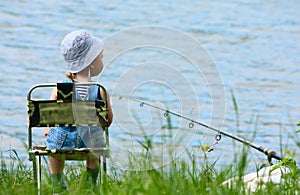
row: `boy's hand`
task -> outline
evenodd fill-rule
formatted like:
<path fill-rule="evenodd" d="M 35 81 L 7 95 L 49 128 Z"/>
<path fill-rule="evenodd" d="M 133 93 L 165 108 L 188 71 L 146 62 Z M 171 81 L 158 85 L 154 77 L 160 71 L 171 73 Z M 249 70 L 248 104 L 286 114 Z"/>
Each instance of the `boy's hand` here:
<path fill-rule="evenodd" d="M 47 136 L 50 130 L 50 129 L 51 128 L 47 127 L 44 132 L 44 136 Z"/>

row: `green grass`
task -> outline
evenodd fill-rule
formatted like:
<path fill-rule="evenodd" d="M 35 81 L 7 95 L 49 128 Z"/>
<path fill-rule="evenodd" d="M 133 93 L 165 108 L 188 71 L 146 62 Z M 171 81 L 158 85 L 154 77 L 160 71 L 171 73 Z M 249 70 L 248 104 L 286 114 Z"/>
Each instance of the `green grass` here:
<path fill-rule="evenodd" d="M 20 159 L 16 151 L 12 150 L 11 152 L 10 159 L 10 163 L 8 166 L 4 160 L 1 152 L 1 162 L 0 183 L 0 194 L 22 194 L 26 193 L 29 194 L 33 194 L 34 192 L 32 177 L 32 172 L 31 167 L 26 166 Z"/>
<path fill-rule="evenodd" d="M 64 170 L 66 176 L 65 180 L 68 186 L 68 191 L 64 194 L 125 194 L 163 194 L 223 194 L 251 194 L 242 181 L 242 176 L 245 175 L 248 167 L 248 155 L 250 148 L 245 146 L 242 153 L 237 156 L 234 154 L 233 162 L 229 166 L 225 166 L 220 169 L 216 168 L 216 162 L 210 162 L 205 156 L 202 164 L 196 161 L 194 156 L 188 153 L 189 159 L 178 159 L 163 167 L 146 171 L 125 171 L 114 167 L 110 167 L 109 174 L 103 178 L 101 183 L 97 188 L 95 193 L 92 189 L 84 189 L 85 181 L 85 163 L 67 164 Z M 34 184 L 32 174 L 32 167 L 25 164 L 19 157 L 16 151 L 11 150 L 10 162 L 4 161 L 2 154 L 0 156 L 1 163 L 0 182 L 0 194 L 22 194 L 26 195 L 35 194 Z M 277 184 L 270 182 L 260 186 L 254 194 L 300 194 L 300 173 L 296 166 L 287 161 L 283 161 L 278 165 L 288 165 L 294 171 L 283 176 L 284 180 Z M 137 167 L 154 167 L 151 163 L 151 154 L 149 151 L 152 147 L 152 139 L 146 136 L 139 142 L 144 149 L 144 158 L 133 158 L 129 159 L 133 170 L 137 170 Z M 48 175 L 48 168 L 47 160 L 44 160 L 42 186 L 41 194 L 52 194 L 52 189 L 51 181 Z M 236 96 L 235 98 L 232 90 L 232 99 L 236 115 L 237 127 L 239 127 L 239 115 Z M 235 185 L 225 186 L 221 183 L 232 177 L 237 177 Z M 166 117 L 167 121 L 166 132 L 172 131 L 171 117 Z M 294 139 L 297 147 L 300 147 L 299 141 Z M 294 152 L 288 152 L 288 155 L 293 158 Z M 257 164 L 257 172 L 260 166 Z"/>
<path fill-rule="evenodd" d="M 65 179 L 69 187 L 67 194 L 144 194 L 247 194 L 248 192 L 241 180 L 241 176 L 246 175 L 245 171 L 247 167 L 247 147 L 244 151 L 237 162 L 233 162 L 231 166 L 223 167 L 220 171 L 215 168 L 215 162 L 211 163 L 206 160 L 204 164 L 198 165 L 191 154 L 188 160 L 177 160 L 164 167 L 147 171 L 124 171 L 111 167 L 110 172 L 98 187 L 97 193 L 93 193 L 92 189 L 83 189 L 85 167 L 83 163 L 79 163 L 75 166 L 67 164 L 65 168 L 65 173 L 69 177 Z M 32 178 L 31 166 L 26 166 L 19 158 L 17 153 L 12 151 L 10 163 L 8 165 L 1 159 L 0 194 L 34 194 L 34 184 Z M 255 194 L 283 194 L 296 194 L 300 192 L 299 182 L 299 171 L 295 170 L 293 173 L 284 175 L 285 180 L 279 184 L 267 183 L 264 188 L 258 190 Z M 47 167 L 44 167 L 42 186 L 42 194 L 51 194 L 51 182 L 47 173 Z M 236 184 L 230 187 L 221 185 L 223 181 L 237 175 L 238 177 Z M 144 162 L 132 162 L 132 166 L 141 166 Z"/>

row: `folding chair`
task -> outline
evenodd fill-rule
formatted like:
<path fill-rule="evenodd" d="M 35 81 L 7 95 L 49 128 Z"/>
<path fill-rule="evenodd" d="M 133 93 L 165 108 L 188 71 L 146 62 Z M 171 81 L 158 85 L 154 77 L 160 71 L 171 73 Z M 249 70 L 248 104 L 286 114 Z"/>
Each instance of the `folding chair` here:
<path fill-rule="evenodd" d="M 62 158 L 66 160 L 85 160 L 93 158 L 98 158 L 103 171 L 106 175 L 106 160 L 109 154 L 109 144 L 108 121 L 108 110 L 106 98 L 106 91 L 104 87 L 97 83 L 87 82 L 89 83 L 68 83 L 46 84 L 41 84 L 33 86 L 29 91 L 27 95 L 28 109 L 28 145 L 29 159 L 33 164 L 33 175 L 36 187 L 40 193 L 41 183 L 41 156 L 50 156 Z M 63 149 L 47 150 L 45 146 L 33 146 L 33 129 L 43 129 L 43 132 L 46 127 L 54 127 L 55 126 L 76 126 L 77 128 L 80 126 L 100 126 L 105 132 L 105 146 L 97 148 L 81 148 Z M 90 87 L 93 85 L 102 89 L 105 95 L 101 100 L 89 101 L 91 100 L 75 100 L 75 85 L 85 85 Z M 33 97 L 34 92 L 38 89 L 45 88 L 49 88 L 49 95 L 52 87 L 57 87 L 58 99 L 56 100 L 41 100 Z M 45 127 L 45 128 L 33 128 L 35 127 Z M 101 180 L 101 171 L 100 173 L 100 182 Z"/>

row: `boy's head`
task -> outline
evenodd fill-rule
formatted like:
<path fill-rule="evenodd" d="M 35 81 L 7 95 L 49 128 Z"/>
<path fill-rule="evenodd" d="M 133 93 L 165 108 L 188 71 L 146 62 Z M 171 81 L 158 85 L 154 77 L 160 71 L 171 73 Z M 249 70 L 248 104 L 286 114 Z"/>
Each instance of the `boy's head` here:
<path fill-rule="evenodd" d="M 77 73 L 83 70 L 91 64 L 101 52 L 103 49 L 103 41 L 91 35 L 85 31 L 83 30 L 78 30 L 70 33 L 66 35 L 62 41 L 61 40 L 60 50 L 67 64 L 66 67 L 67 71 L 71 73 Z"/>

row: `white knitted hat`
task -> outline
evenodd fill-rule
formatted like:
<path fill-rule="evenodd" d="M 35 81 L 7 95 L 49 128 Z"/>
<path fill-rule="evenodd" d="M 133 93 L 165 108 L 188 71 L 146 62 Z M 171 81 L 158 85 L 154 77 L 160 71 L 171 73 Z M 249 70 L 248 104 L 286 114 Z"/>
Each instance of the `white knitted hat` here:
<path fill-rule="evenodd" d="M 61 53 L 63 56 L 67 64 L 66 67 L 67 71 L 73 73 L 77 73 L 83 70 L 90 65 L 101 52 L 103 49 L 103 41 L 91 35 L 85 31 L 83 30 L 77 30 L 67 34 L 61 42 L 60 49 Z"/>

